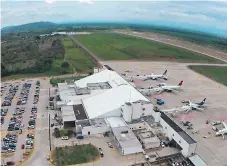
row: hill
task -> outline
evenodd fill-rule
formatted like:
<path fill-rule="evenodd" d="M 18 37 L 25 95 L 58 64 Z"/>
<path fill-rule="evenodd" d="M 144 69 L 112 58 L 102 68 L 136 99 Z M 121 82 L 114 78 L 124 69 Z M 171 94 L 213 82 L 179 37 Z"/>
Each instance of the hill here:
<path fill-rule="evenodd" d="M 16 32 L 21 31 L 19 32 L 34 31 L 41 31 L 55 28 L 59 27 L 59 25 L 51 22 L 33 22 L 35 23 L 31 23 L 15 26 L 10 26 L 2 28 L 1 31 L 3 33 L 7 33 Z"/>

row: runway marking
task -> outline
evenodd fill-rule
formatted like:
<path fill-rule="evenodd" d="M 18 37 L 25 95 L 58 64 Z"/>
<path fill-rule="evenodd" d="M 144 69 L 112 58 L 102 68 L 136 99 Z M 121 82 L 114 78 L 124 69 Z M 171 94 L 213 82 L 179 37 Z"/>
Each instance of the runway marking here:
<path fill-rule="evenodd" d="M 143 65 L 142 67 L 141 65 L 140 70 L 142 70 L 143 72 L 144 68 Z"/>

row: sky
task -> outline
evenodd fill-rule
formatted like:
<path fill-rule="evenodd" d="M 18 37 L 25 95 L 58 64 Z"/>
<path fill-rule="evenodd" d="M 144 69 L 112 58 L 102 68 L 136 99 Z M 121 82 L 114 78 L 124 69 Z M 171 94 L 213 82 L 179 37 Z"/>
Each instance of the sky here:
<path fill-rule="evenodd" d="M 48 0 L 39 1 L 29 0 L 25 1 L 13 0 L 2 0 L 1 7 L 1 27 L 41 21 L 49 21 L 57 23 L 66 22 L 93 22 L 97 21 L 106 22 L 128 22 L 148 24 L 155 25 L 159 25 L 178 28 L 182 28 L 218 34 L 223 36 L 227 36 L 227 0 L 221 1 L 185 1 L 181 0 L 175 1 L 167 1 L 163 0 L 157 1 L 133 1 L 127 0 L 123 1 L 91 0 L 77 0 L 72 1 Z"/>

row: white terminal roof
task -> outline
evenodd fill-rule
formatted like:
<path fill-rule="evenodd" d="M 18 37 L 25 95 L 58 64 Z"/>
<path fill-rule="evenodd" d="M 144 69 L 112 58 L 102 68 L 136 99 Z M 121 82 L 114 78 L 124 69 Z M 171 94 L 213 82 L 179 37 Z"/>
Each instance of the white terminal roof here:
<path fill-rule="evenodd" d="M 109 83 L 111 87 L 115 87 L 121 84 L 130 84 L 120 76 L 114 71 L 108 70 L 104 70 L 100 72 L 84 78 L 77 81 L 75 81 L 75 85 L 78 87 L 83 88 L 83 87 L 87 87 L 87 83 L 94 83 L 107 82 Z"/>
<path fill-rule="evenodd" d="M 149 101 L 149 100 L 134 88 L 130 85 L 129 84 L 127 85 L 121 85 L 117 87 L 113 88 L 103 92 L 103 93 L 93 96 L 90 97 L 83 100 L 82 101 L 89 118 L 92 119 L 119 108 L 127 102 L 135 102 L 140 100 L 145 101 Z"/>
<path fill-rule="evenodd" d="M 124 126 L 120 127 L 116 127 L 112 128 L 113 133 L 120 145 L 124 150 L 124 148 L 137 147 L 136 151 L 134 152 L 142 152 L 143 150 L 142 151 L 142 146 L 141 144 L 135 135 L 129 128 L 128 126 Z"/>
<path fill-rule="evenodd" d="M 75 114 L 73 108 L 73 106 L 64 106 L 61 108 L 62 112 L 62 117 L 64 122 L 71 121 L 75 121 L 76 119 Z"/>
<path fill-rule="evenodd" d="M 127 126 L 127 125 L 124 120 L 120 117 L 109 117 L 107 118 L 106 119 L 106 120 L 110 126 L 111 128 L 116 127 L 118 127 Z"/>
<path fill-rule="evenodd" d="M 150 101 L 138 91 L 118 74 L 114 71 L 108 70 L 104 70 L 102 71 L 81 79 L 74 83 L 75 87 L 83 88 L 87 87 L 87 84 L 98 83 L 107 83 L 113 88 L 107 89 L 103 89 L 91 90 L 91 94 L 81 95 L 76 95 L 75 88 L 71 87 L 71 88 L 65 83 L 58 84 L 60 95 L 62 100 L 69 105 L 74 105 L 79 104 L 82 100 L 82 103 L 87 113 L 89 119 L 95 118 L 109 112 L 119 108 L 127 102 Z"/>

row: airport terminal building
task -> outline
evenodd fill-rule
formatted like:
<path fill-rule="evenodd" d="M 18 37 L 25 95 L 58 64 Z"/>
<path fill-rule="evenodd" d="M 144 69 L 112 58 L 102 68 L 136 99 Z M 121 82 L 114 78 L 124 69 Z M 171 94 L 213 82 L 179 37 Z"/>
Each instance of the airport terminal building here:
<path fill-rule="evenodd" d="M 94 74 L 74 82 L 74 84 L 69 85 L 66 83 L 58 83 L 58 94 L 61 101 L 57 101 L 57 107 L 61 110 L 64 127 L 71 126 L 69 127 L 75 126 L 77 131 L 81 131 L 83 135 L 102 134 L 108 132 L 110 132 L 117 146 L 120 153 L 124 155 L 143 152 L 144 149 L 155 148 L 160 147 L 160 140 L 149 127 L 148 123 L 140 120 L 137 124 L 133 122 L 148 116 L 154 119 L 154 123 L 159 123 L 162 127 L 163 132 L 170 140 L 174 140 L 179 146 L 182 154 L 186 157 L 192 156 L 195 152 L 197 143 L 185 132 L 165 114 L 154 110 L 153 105 L 150 101 L 129 83 L 113 70 L 103 68 L 95 72 Z"/>

